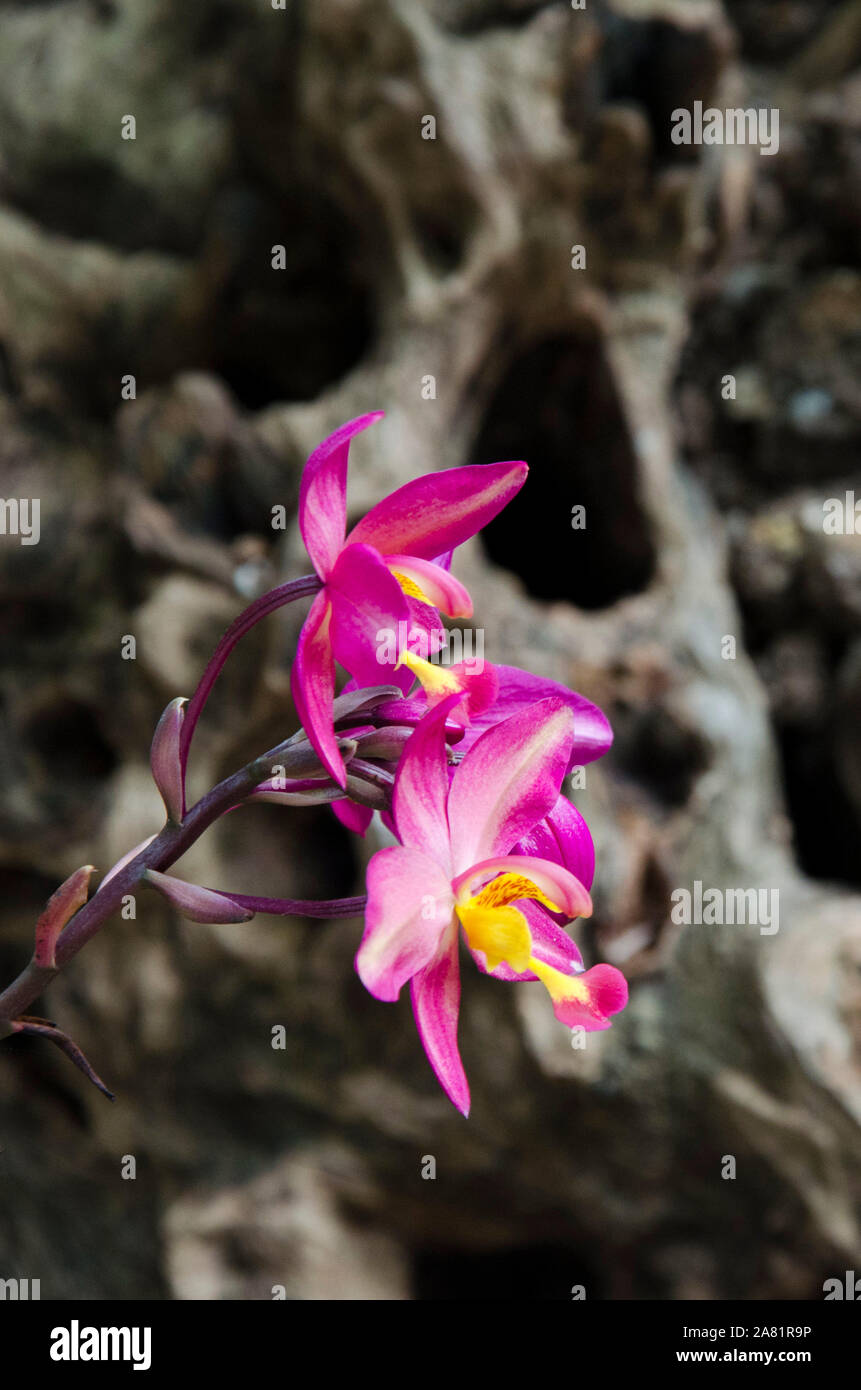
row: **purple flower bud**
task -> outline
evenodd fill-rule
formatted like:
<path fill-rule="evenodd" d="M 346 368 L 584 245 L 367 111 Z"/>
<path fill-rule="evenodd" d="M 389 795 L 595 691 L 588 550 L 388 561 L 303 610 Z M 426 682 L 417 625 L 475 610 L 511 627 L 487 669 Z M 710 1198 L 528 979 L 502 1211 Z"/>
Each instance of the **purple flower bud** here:
<path fill-rule="evenodd" d="M 184 813 L 184 782 L 180 751 L 181 731 L 185 715 L 184 707 L 187 702 L 184 697 L 177 697 L 168 704 L 157 725 L 151 748 L 151 768 L 154 780 L 164 802 L 169 819 L 177 824 L 181 823 Z"/>
<path fill-rule="evenodd" d="M 254 915 L 253 911 L 234 902 L 228 897 L 200 886 L 187 883 L 150 868 L 143 873 L 142 881 L 157 889 L 183 917 L 202 923 L 236 923 L 250 920 Z"/>
<path fill-rule="evenodd" d="M 403 751 L 405 744 L 414 732 L 414 728 L 407 725 L 387 725 L 379 728 L 353 733 L 358 753 L 362 759 L 380 759 L 391 762 L 397 762 Z"/>
<path fill-rule="evenodd" d="M 36 924 L 34 960 L 38 966 L 48 969 L 55 969 L 55 947 L 60 934 L 69 920 L 87 900 L 90 877 L 94 871 L 94 865 L 85 865 L 75 871 L 53 894 Z"/>
<path fill-rule="evenodd" d="M 286 805 L 307 806 L 330 803 L 343 797 L 343 790 L 326 777 L 325 780 L 315 779 L 271 779 L 258 785 L 247 800 L 257 800 Z"/>

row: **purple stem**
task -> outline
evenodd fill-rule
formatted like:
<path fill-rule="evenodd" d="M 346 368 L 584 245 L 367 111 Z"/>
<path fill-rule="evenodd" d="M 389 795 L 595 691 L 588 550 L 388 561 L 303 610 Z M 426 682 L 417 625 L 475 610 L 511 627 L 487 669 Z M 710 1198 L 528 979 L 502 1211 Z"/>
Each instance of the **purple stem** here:
<path fill-rule="evenodd" d="M 221 890 L 211 890 L 252 911 L 270 915 L 282 916 L 291 915 L 325 918 L 336 918 L 357 916 L 363 914 L 367 901 L 366 895 L 330 900 L 293 900 L 250 896 Z"/>
<path fill-rule="evenodd" d="M 180 755 L 182 775 L 184 781 L 190 746 L 194 730 L 211 691 L 231 651 L 243 636 L 259 621 L 286 604 L 315 594 L 322 588 L 322 581 L 315 575 L 309 575 L 280 585 L 264 594 L 240 613 L 221 638 L 185 711 L 180 736 Z"/>

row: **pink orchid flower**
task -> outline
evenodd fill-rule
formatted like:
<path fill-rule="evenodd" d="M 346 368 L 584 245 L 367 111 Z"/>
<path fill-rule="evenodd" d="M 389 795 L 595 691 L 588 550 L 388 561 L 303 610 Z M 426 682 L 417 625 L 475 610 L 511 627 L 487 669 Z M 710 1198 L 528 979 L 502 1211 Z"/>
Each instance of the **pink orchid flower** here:
<path fill-rule="evenodd" d="M 450 783 L 445 752 L 445 720 L 459 696 L 455 692 L 428 713 L 409 740 L 399 762 L 393 793 L 393 820 L 401 845 L 376 852 L 368 865 L 366 927 L 356 959 L 356 970 L 369 992 L 381 1000 L 394 1000 L 409 980 L 415 1019 L 428 1059 L 445 1093 L 463 1114 L 469 1113 L 469 1089 L 456 1042 L 460 992 L 458 949 L 460 928 L 480 969 L 503 980 L 540 980 L 550 993 L 556 1018 L 568 1025 L 601 1031 L 627 1002 L 627 983 L 616 968 L 601 964 L 584 971 L 578 949 L 550 912 L 572 918 L 591 914 L 591 898 L 583 882 L 556 857 L 512 853 L 558 807 L 560 787 L 570 762 L 575 719 L 566 703 L 553 697 L 539 701 L 484 732 L 469 750 Z M 537 841 L 549 847 L 549 831 L 540 828 Z M 581 850 L 587 864 L 592 839 Z"/>
<path fill-rule="evenodd" d="M 379 411 L 348 422 L 315 448 L 305 467 L 300 491 L 299 522 L 304 543 L 323 588 L 315 598 L 300 635 L 292 676 L 293 697 L 301 722 L 329 774 L 344 787 L 345 769 L 332 728 L 336 660 L 362 687 L 391 681 L 406 689 L 413 676 L 381 655 L 379 633 L 415 630 L 442 635 L 436 609 L 452 617 L 469 617 L 473 611 L 469 594 L 439 560 L 486 525 L 520 489 L 529 470 L 519 461 L 456 468 L 417 478 L 382 500 L 346 535 L 346 483 L 350 440 L 383 416 Z"/>

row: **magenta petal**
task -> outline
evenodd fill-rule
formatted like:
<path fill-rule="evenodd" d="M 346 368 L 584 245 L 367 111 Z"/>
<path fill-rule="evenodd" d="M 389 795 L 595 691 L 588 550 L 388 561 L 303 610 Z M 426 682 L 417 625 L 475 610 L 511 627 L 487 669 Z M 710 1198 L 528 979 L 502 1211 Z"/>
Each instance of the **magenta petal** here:
<path fill-rule="evenodd" d="M 446 647 L 447 635 L 435 608 L 411 596 L 406 596 L 408 611 L 407 645 L 410 651 L 424 659 L 431 659 Z"/>
<path fill-rule="evenodd" d="M 495 667 L 490 663 L 473 663 L 461 662 L 444 669 L 461 683 L 466 697 L 459 707 L 453 711 L 452 718 L 457 722 L 469 723 L 475 715 L 479 715 L 495 703 L 498 686 L 498 680 Z"/>
<path fill-rule="evenodd" d="M 311 744 L 330 776 L 343 788 L 346 784 L 346 772 L 332 724 L 332 711 L 335 683 L 335 669 L 330 636 L 331 606 L 325 589 L 315 598 L 301 631 L 291 675 L 291 689 L 299 718 Z"/>
<path fill-rule="evenodd" d="M 308 459 L 301 480 L 299 502 L 299 525 L 306 548 L 318 574 L 324 580 L 328 578 L 344 542 L 346 526 L 346 484 L 349 447 L 352 438 L 382 417 L 382 412 L 374 412 L 349 421 L 320 443 Z"/>
<path fill-rule="evenodd" d="M 569 708 L 559 699 L 545 699 L 487 730 L 466 754 L 454 775 L 448 801 L 448 820 L 457 873 L 482 860 L 508 853 L 555 805 L 568 764 L 574 719 Z"/>
<path fill-rule="evenodd" d="M 583 696 L 552 680 L 539 677 L 515 667 L 497 665 L 499 688 L 495 705 L 474 719 L 464 746 L 464 752 L 484 730 L 545 698 L 557 697 L 570 707 L 574 716 L 574 738 L 570 759 L 570 767 L 584 765 L 602 756 L 612 746 L 613 736 L 609 722 L 601 710 Z"/>
<path fill-rule="evenodd" d="M 419 1036 L 431 1066 L 444 1092 L 464 1117 L 469 1114 L 470 1100 L 469 1088 L 457 1044 L 457 1032 L 460 998 L 460 981 L 457 925 L 453 922 L 442 937 L 434 960 L 411 981 L 411 998 Z"/>
<path fill-rule="evenodd" d="M 589 890 L 592 885 L 595 867 L 595 849 L 589 827 L 580 812 L 561 794 L 551 812 L 519 841 L 513 852 L 554 861 L 564 866 Z"/>
<path fill-rule="evenodd" d="M 357 543 L 371 544 L 384 555 L 409 555 L 432 560 L 467 540 L 497 515 L 522 487 L 528 471 L 526 463 L 516 461 L 456 468 L 424 476 L 407 483 L 372 508 L 347 537 L 347 546 Z"/>
<path fill-rule="evenodd" d="M 602 1031 L 610 1027 L 610 1016 L 624 1008 L 628 999 L 628 987 L 626 979 L 618 969 L 606 964 L 599 964 L 576 976 L 578 991 L 584 991 L 584 998 L 554 999 L 554 1012 L 557 1019 L 570 1027 L 581 1026 L 587 1031 Z"/>
<path fill-rule="evenodd" d="M 526 917 L 532 934 L 533 944 L 533 956 L 567 974 L 577 973 L 582 967 L 582 955 L 577 945 L 564 928 L 556 923 L 537 903 L 524 901 L 516 904 Z"/>
<path fill-rule="evenodd" d="M 392 809 L 398 837 L 402 843 L 425 851 L 449 872 L 451 855 L 446 805 L 448 786 L 447 762 L 445 748 L 445 725 L 452 706 L 458 703 L 460 697 L 455 693 L 439 703 L 420 723 L 408 741 L 399 762 L 393 790 Z"/>
<path fill-rule="evenodd" d="M 372 808 L 345 799 L 332 803 L 332 810 L 341 823 L 349 830 L 364 837 L 373 816 Z"/>
<path fill-rule="evenodd" d="M 332 645 L 336 659 L 361 686 L 398 682 L 398 673 L 392 678 L 400 623 L 405 631 L 408 620 L 408 607 L 403 591 L 376 551 L 371 546 L 357 545 L 345 548 L 331 574 L 327 589 L 332 606 Z"/>
<path fill-rule="evenodd" d="M 448 879 L 434 860 L 418 850 L 397 846 L 378 851 L 369 862 L 367 873 L 366 927 L 355 961 L 356 970 L 368 991 L 379 999 L 390 1001 L 397 999 L 401 987 L 428 963 L 435 955 L 441 936 L 452 921 L 453 897 Z"/>

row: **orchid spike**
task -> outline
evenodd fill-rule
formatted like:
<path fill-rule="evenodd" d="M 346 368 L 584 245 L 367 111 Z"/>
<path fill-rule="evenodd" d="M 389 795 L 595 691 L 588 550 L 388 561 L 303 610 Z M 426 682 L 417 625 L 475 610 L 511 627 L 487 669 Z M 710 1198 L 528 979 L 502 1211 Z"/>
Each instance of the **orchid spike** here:
<path fill-rule="evenodd" d="M 584 971 L 578 948 L 548 913 L 563 913 L 567 919 L 591 914 L 591 901 L 585 885 L 558 860 L 513 852 L 557 806 L 574 739 L 574 717 L 565 702 L 553 697 L 539 701 L 486 731 L 469 750 L 449 786 L 444 737 L 445 719 L 460 697 L 455 692 L 430 711 L 407 744 L 395 778 L 392 820 L 401 845 L 379 851 L 368 864 L 366 927 L 356 959 L 358 975 L 374 997 L 393 1001 L 409 980 L 416 1023 L 429 1061 L 446 1095 L 467 1115 L 470 1093 L 456 1042 L 460 992 L 458 948 L 460 928 L 480 969 L 501 979 L 540 980 L 550 993 L 556 1017 L 568 1025 L 601 1031 L 627 1000 L 627 985 L 619 970 L 603 964 Z M 541 906 L 545 915 L 524 914 L 526 904 Z"/>
<path fill-rule="evenodd" d="M 418 633 L 436 650 L 444 637 L 436 609 L 452 617 L 470 617 L 473 607 L 467 590 L 436 560 L 472 536 L 501 510 L 521 488 L 528 470 L 520 461 L 457 468 L 412 480 L 379 503 L 347 534 L 346 481 L 351 438 L 383 417 L 378 411 L 347 422 L 314 449 L 304 470 L 299 499 L 299 523 L 302 536 L 322 587 L 313 602 L 300 636 L 291 681 L 294 700 L 303 726 L 333 779 L 345 787 L 347 773 L 331 732 L 336 661 L 361 685 L 378 685 L 384 672 L 403 690 L 413 682 L 411 674 L 394 670 L 400 650 L 387 653 L 381 649 L 380 633 Z"/>

